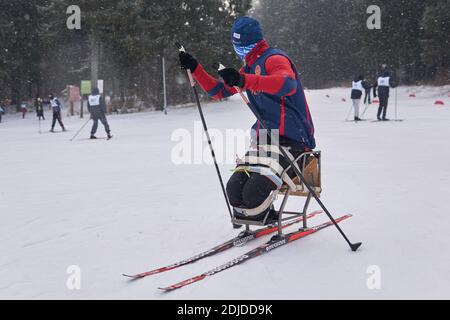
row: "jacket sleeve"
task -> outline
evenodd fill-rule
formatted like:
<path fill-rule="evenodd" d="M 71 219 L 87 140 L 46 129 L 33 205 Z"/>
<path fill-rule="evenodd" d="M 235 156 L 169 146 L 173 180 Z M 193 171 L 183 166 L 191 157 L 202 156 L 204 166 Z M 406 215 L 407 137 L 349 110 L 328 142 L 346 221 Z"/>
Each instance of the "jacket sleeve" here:
<path fill-rule="evenodd" d="M 222 81 L 220 81 L 212 76 L 206 72 L 201 64 L 198 65 L 193 74 L 193 76 L 202 88 L 203 90 L 207 92 L 209 96 L 216 100 L 219 100 L 233 95 L 237 93 L 236 89 L 228 86 Z"/>
<path fill-rule="evenodd" d="M 273 55 L 266 60 L 265 67 L 267 74 L 263 76 L 255 74 L 244 74 L 245 80 L 244 89 L 260 92 L 262 92 L 278 96 L 286 96 L 294 94 L 297 89 L 297 83 L 294 71 L 288 58 L 280 55 Z"/>
<path fill-rule="evenodd" d="M 87 101 L 87 108 L 90 114 L 91 113 L 93 113 L 91 111 L 91 107 L 89 103 L 89 98 Z"/>

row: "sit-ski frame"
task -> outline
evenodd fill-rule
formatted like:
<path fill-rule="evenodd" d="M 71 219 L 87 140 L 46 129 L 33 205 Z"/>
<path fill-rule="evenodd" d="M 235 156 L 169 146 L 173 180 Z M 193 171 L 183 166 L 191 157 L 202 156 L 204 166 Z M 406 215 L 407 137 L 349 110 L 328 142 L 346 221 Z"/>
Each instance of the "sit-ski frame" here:
<path fill-rule="evenodd" d="M 292 190 L 291 186 L 285 185 L 277 192 L 284 195 L 282 202 L 278 211 L 278 219 L 277 223 L 278 229 L 278 237 L 283 237 L 282 224 L 283 222 L 301 216 L 303 217 L 302 223 L 303 223 L 301 230 L 308 230 L 307 221 L 307 210 L 312 196 L 306 187 L 301 183 L 302 179 L 296 175 L 293 180 L 296 185 L 296 190 Z M 304 173 L 305 169 L 309 163 L 308 159 L 317 159 L 317 168 L 316 177 L 312 177 L 311 184 L 318 197 L 320 196 L 321 190 L 321 151 L 312 151 L 310 152 L 304 152 L 295 159 L 294 163 L 296 163 L 300 166 L 302 174 Z M 292 212 L 284 210 L 288 199 L 291 195 L 306 197 L 302 212 Z M 269 210 L 262 221 L 256 221 L 233 218 L 233 223 L 245 225 L 247 229 L 242 233 L 247 233 L 251 232 L 250 227 L 251 225 L 258 226 L 265 226 L 270 213 Z M 283 174 L 290 169 L 292 165 L 290 165 L 284 170 Z M 283 214 L 290 216 L 283 219 Z M 314 185 L 314 180 L 316 180 L 316 185 Z"/>

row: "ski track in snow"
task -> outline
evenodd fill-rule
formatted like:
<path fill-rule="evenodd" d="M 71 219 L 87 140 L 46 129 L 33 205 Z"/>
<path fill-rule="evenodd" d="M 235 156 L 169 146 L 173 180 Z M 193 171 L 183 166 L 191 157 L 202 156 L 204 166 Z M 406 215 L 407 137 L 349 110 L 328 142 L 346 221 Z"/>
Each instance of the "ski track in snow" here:
<path fill-rule="evenodd" d="M 252 299 L 359 298 L 364 299 L 421 298 L 450 299 L 450 261 L 447 249 L 450 244 L 450 217 L 448 209 L 448 197 L 450 193 L 450 159 L 449 136 L 450 110 L 449 87 L 400 87 L 398 91 L 399 118 L 404 122 L 373 123 L 369 121 L 357 123 L 343 121 L 350 107 L 349 90 L 340 88 L 306 91 L 316 129 L 317 146 L 323 153 L 323 201 L 335 216 L 351 213 L 354 217 L 341 223 L 342 227 L 352 240 L 364 242 L 359 252 L 352 253 L 338 233 L 331 227 L 200 282 L 168 294 L 161 293 L 157 289 L 211 269 L 266 241 L 267 237 L 178 269 L 134 282 L 127 281 L 120 274 L 139 272 L 166 265 L 200 252 L 234 236 L 237 232 L 232 229 L 213 165 L 173 165 L 170 156 L 176 142 L 170 141 L 174 129 L 185 128 L 191 132 L 199 118 L 196 108 L 170 109 L 167 116 L 158 112 L 109 116 L 114 139 L 109 140 L 88 141 L 89 125 L 74 142 L 68 141 L 85 120 L 74 117 L 62 119 L 70 132 L 54 134 L 45 132 L 51 120 L 42 121 L 43 134 L 38 134 L 38 122 L 31 111 L 23 121 L 18 114 L 5 116 L 0 126 L 1 155 L 0 160 L 0 299 Z M 209 129 L 248 129 L 254 121 L 251 113 L 236 96 L 227 101 L 203 105 Z M 68 290 L 66 270 L 71 264 L 81 267 L 81 290 Z M 367 289 L 367 267 L 378 265 L 381 271 L 381 290 Z M 394 118 L 395 90 L 392 90 L 387 117 Z M 233 164 L 219 164 L 226 181 Z M 300 198 L 291 198 L 287 209 L 299 209 Z M 371 105 L 365 116 L 375 119 L 377 105 Z M 326 214 L 310 220 L 311 225 L 326 221 Z M 446 106 L 432 105 L 436 99 L 444 99 Z M 98 137 L 104 136 L 103 127 L 99 125 Z M 414 90 L 418 98 L 407 97 Z M 313 202 L 310 211 L 320 208 Z M 205 143 L 205 154 L 210 154 Z"/>

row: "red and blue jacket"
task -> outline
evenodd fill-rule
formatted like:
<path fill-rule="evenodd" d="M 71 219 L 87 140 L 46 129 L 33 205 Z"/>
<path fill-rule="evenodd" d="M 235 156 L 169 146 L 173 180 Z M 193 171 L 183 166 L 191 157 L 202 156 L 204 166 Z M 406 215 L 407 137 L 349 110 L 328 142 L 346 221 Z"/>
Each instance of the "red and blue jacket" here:
<path fill-rule="evenodd" d="M 278 129 L 281 137 L 301 143 L 308 149 L 315 149 L 314 127 L 302 85 L 295 65 L 285 53 L 280 50 L 271 47 L 263 40 L 245 56 L 246 65 L 239 71 L 245 76 L 245 83 L 244 88 L 250 101 L 260 114 L 264 121 L 267 129 Z M 237 90 L 228 86 L 222 81 L 217 80 L 206 72 L 200 63 L 192 74 L 202 88 L 214 99 L 221 99 L 236 94 Z M 259 131 L 260 123 L 254 123 L 253 129 Z"/>

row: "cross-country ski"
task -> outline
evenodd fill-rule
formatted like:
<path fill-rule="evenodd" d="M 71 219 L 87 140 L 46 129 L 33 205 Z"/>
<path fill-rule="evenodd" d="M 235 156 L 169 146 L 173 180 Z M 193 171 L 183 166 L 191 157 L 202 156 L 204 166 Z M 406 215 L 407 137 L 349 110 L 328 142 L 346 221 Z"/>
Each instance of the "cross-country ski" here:
<path fill-rule="evenodd" d="M 257 230 L 241 232 L 238 236 L 212 248 L 208 250 L 191 257 L 167 266 L 144 272 L 132 275 L 124 274 L 124 276 L 134 280 L 164 272 L 195 262 L 202 259 L 222 252 L 236 246 L 240 246 L 260 237 L 274 233 L 279 228 L 276 226 L 270 226 Z M 301 216 L 281 225 L 283 229 L 292 225 L 299 223 L 303 220 L 303 216 Z M 320 210 L 306 215 L 306 219 L 310 219 L 320 213 Z"/>
<path fill-rule="evenodd" d="M 170 291 L 178 289 L 204 279 L 209 276 L 212 276 L 220 272 L 235 266 L 255 257 L 259 256 L 296 240 L 306 237 L 306 236 L 316 232 L 332 225 L 332 222 L 325 222 L 325 223 L 303 230 L 287 234 L 280 238 L 277 237 L 238 257 L 224 264 L 202 274 L 180 282 L 169 286 L 160 288 L 162 291 Z M 348 215 L 336 219 L 336 222 L 340 222 L 352 216 Z"/>

